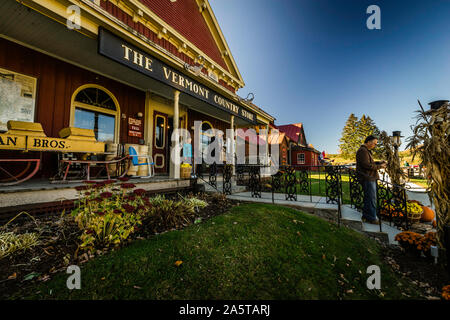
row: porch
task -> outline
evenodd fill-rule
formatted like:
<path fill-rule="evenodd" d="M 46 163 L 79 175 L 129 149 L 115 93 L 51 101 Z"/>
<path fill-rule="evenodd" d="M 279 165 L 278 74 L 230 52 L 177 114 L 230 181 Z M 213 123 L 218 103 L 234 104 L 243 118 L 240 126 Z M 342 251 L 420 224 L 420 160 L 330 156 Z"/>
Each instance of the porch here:
<path fill-rule="evenodd" d="M 31 214 L 45 214 L 70 210 L 73 206 L 74 201 L 78 198 L 80 192 L 75 189 L 79 186 L 83 186 L 83 183 L 61 183 L 57 184 L 51 183 L 49 180 L 37 179 L 28 181 L 18 185 L 0 187 L 0 220 L 6 219 L 13 216 L 21 211 L 25 211 Z M 166 175 L 157 175 L 150 178 L 133 178 L 132 176 L 128 182 L 136 185 L 136 188 L 143 189 L 150 193 L 161 193 L 165 194 L 189 191 L 194 187 L 190 179 L 173 179 Z"/>

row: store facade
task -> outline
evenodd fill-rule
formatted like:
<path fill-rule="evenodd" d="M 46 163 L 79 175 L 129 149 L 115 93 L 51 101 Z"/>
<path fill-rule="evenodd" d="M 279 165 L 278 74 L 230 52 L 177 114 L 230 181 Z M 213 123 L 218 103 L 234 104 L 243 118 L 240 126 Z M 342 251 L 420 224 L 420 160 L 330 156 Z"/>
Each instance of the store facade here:
<path fill-rule="evenodd" d="M 110 145 L 131 145 L 142 146 L 141 152 L 147 153 L 153 157 L 156 172 L 179 178 L 179 168 L 170 161 L 172 146 L 171 135 L 174 129 L 185 128 L 194 138 L 194 123 L 199 120 L 202 129 L 201 144 L 208 144 L 212 139 L 205 133 L 208 129 L 224 131 L 244 127 L 266 127 L 275 119 L 259 108 L 238 97 L 235 93 L 244 83 L 207 1 L 104 1 L 27 0 L 20 3 L 14 0 L 7 0 L 0 4 L 0 132 L 6 132 L 8 120 L 40 123 L 47 137 L 57 137 L 63 128 L 74 127 L 94 130 L 96 139 Z M 42 175 L 47 178 L 55 173 L 58 156 L 54 153 L 42 153 Z M 0 151 L 3 157 L 16 156 L 4 151 Z M 68 28 L 74 20 L 79 28 Z"/>

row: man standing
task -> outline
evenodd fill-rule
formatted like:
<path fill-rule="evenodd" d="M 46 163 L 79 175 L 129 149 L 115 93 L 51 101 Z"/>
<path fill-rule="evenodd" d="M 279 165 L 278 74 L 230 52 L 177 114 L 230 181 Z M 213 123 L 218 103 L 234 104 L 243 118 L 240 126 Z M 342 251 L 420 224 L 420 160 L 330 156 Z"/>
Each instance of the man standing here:
<path fill-rule="evenodd" d="M 376 215 L 376 181 L 379 177 L 378 172 L 379 169 L 386 168 L 386 163 L 384 160 L 382 163 L 378 164 L 374 162 L 371 151 L 376 146 L 378 141 L 376 137 L 370 134 L 365 140 L 363 145 L 358 150 L 356 154 L 356 169 L 358 177 L 362 183 L 364 194 L 363 221 L 374 224 L 378 224 L 379 222 Z"/>

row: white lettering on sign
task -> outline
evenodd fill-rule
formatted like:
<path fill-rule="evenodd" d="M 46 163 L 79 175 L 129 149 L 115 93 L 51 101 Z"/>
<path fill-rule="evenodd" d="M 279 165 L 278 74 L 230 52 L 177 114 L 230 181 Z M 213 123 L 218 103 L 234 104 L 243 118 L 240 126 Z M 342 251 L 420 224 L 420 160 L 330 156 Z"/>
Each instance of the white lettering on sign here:
<path fill-rule="evenodd" d="M 149 71 L 153 71 L 152 66 L 152 60 L 148 57 L 134 50 L 123 44 L 122 45 L 123 50 L 124 48 L 123 58 L 129 61 L 130 61 L 131 57 L 129 56 L 132 56 L 132 62 L 137 65 L 144 68 Z M 144 62 L 145 59 L 145 64 Z"/>
<path fill-rule="evenodd" d="M 207 99 L 209 98 L 209 91 L 208 89 L 197 84 L 186 78 L 182 75 L 175 72 L 165 67 L 163 67 L 164 75 L 166 79 L 171 81 L 173 83 L 183 87 L 188 90 Z"/>
<path fill-rule="evenodd" d="M 196 95 L 208 100 L 210 99 L 210 90 L 207 88 L 191 80 L 179 73 L 174 71 L 163 65 L 162 64 L 163 72 L 163 77 L 168 81 L 187 90 Z M 122 43 L 121 46 L 123 50 L 122 54 L 122 58 L 126 60 L 140 68 L 153 72 L 153 62 L 151 58 L 127 45 Z M 245 110 L 239 106 L 216 94 L 214 94 L 213 101 L 218 105 L 226 109 L 235 114 L 245 118 L 251 121 L 255 121 L 254 114 Z M 132 123 L 135 125 L 141 125 L 141 123 Z"/>
<path fill-rule="evenodd" d="M 131 126 L 132 125 L 140 126 L 142 124 L 142 120 L 138 119 L 131 118 L 130 117 L 128 122 Z"/>
<path fill-rule="evenodd" d="M 230 110 L 235 113 L 239 114 L 239 111 L 240 107 L 230 102 L 219 96 L 215 95 L 214 97 L 214 101 L 218 104 Z"/>

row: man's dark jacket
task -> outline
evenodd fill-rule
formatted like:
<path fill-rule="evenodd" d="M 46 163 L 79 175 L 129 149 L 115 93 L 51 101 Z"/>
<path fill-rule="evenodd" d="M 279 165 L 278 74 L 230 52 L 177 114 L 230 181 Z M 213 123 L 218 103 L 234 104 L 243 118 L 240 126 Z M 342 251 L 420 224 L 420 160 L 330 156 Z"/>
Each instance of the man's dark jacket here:
<path fill-rule="evenodd" d="M 374 162 L 371 151 L 363 144 L 358 150 L 356 154 L 356 169 L 358 178 L 363 180 L 374 181 L 379 178 L 377 170 L 381 169 L 381 165 L 378 165 Z"/>

